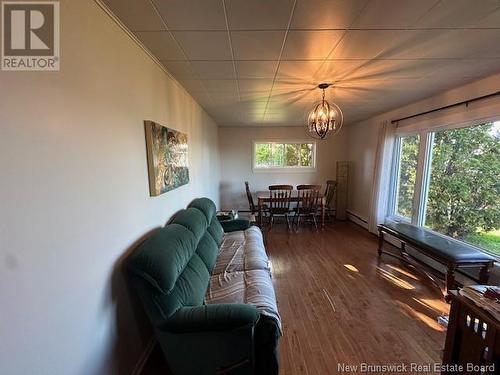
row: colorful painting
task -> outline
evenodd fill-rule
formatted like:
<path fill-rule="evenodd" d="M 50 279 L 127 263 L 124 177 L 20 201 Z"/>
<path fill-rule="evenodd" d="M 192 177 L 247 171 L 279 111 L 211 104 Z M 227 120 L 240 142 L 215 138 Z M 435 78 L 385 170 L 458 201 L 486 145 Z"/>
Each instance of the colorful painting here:
<path fill-rule="evenodd" d="M 150 195 L 157 196 L 166 192 L 172 190 L 189 182 L 188 155 L 188 148 L 187 135 L 178 131 L 163 126 L 152 121 L 145 121 L 145 128 L 149 177 Z"/>

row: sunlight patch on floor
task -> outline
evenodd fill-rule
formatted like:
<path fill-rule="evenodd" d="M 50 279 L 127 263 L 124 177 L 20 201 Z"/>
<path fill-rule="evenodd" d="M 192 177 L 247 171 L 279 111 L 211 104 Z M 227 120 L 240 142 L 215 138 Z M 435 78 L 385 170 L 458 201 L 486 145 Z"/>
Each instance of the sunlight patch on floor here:
<path fill-rule="evenodd" d="M 415 280 L 419 280 L 419 278 L 413 274 L 407 271 L 402 269 L 399 267 L 393 265 L 387 264 L 386 266 L 391 269 L 402 274 Z"/>
<path fill-rule="evenodd" d="M 411 290 L 415 289 L 415 286 L 408 282 L 379 267 L 377 267 L 378 272 L 382 278 L 390 282 L 396 286 L 402 288 L 402 289 Z"/>
<path fill-rule="evenodd" d="M 344 267 L 353 272 L 354 272 L 358 273 L 359 271 L 356 267 L 350 264 L 344 264 Z"/>
<path fill-rule="evenodd" d="M 399 307 L 401 311 L 410 317 L 418 320 L 422 322 L 428 326 L 436 331 L 440 332 L 444 332 L 445 329 L 438 323 L 436 319 L 416 310 L 410 306 L 404 303 L 399 301 L 394 301 Z"/>

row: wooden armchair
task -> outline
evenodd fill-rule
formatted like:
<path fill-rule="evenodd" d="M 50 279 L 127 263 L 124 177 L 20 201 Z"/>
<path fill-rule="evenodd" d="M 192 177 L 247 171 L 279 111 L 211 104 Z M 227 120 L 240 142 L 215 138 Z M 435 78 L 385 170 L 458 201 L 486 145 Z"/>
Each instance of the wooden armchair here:
<path fill-rule="evenodd" d="M 291 228 L 289 218 L 291 197 L 293 186 L 289 185 L 269 185 L 270 199 L 268 208 L 269 216 L 269 221 L 270 225 L 269 230 L 271 230 L 273 225 L 275 215 L 276 216 L 284 216 L 285 218 L 288 230 L 292 229 Z"/>
<path fill-rule="evenodd" d="M 298 204 L 295 210 L 294 222 L 298 230 L 300 223 L 301 217 L 304 218 L 310 217 L 317 231 L 318 228 L 316 217 L 320 209 L 320 193 L 321 185 L 297 185 L 298 195 Z"/>

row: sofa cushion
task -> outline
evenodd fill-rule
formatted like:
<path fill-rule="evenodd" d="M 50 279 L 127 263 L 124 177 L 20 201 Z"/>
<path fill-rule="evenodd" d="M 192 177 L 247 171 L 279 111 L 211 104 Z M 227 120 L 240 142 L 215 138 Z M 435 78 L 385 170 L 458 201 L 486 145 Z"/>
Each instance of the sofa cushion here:
<path fill-rule="evenodd" d="M 211 276 L 209 286 L 205 298 L 206 304 L 235 303 L 249 304 L 255 306 L 260 313 L 275 319 L 281 331 L 281 319 L 278 312 L 274 290 L 269 271 L 265 270 L 249 270 L 251 271 L 235 272 L 213 275 Z"/>
<path fill-rule="evenodd" d="M 128 261 L 127 266 L 129 272 L 144 279 L 152 286 L 162 293 L 166 294 L 171 292 L 174 287 L 177 280 L 184 270 L 194 253 L 198 242 L 194 234 L 184 226 L 177 224 L 171 224 L 157 231 L 148 239 L 141 244 L 131 256 Z"/>
<path fill-rule="evenodd" d="M 176 213 L 172 223 L 182 225 L 191 231 L 195 236 L 197 240 L 200 240 L 205 233 L 207 228 L 208 224 L 207 220 L 203 212 L 195 208 L 187 208 L 189 209 L 182 210 Z"/>
<path fill-rule="evenodd" d="M 213 220 L 212 219 L 216 214 L 216 207 L 214 202 L 207 198 L 197 198 L 190 203 L 188 207 L 191 208 L 195 208 L 199 210 L 204 214 L 208 224 L 209 223 Z"/>
<path fill-rule="evenodd" d="M 265 270 L 270 271 L 269 261 L 264 247 L 262 234 L 259 228 L 255 226 L 243 231 L 237 231 L 225 234 L 220 250 L 215 267 L 212 274 L 218 274 L 226 272 L 232 272 L 250 270 Z"/>
<path fill-rule="evenodd" d="M 212 272 L 215 264 L 219 253 L 219 249 L 217 244 L 211 235 L 207 231 L 199 242 L 197 247 L 196 252 L 200 257 L 203 261 L 207 268 L 210 274 Z"/>
<path fill-rule="evenodd" d="M 214 216 L 208 228 L 208 232 L 211 234 L 218 246 L 222 244 L 224 237 L 224 231 L 216 216 Z"/>

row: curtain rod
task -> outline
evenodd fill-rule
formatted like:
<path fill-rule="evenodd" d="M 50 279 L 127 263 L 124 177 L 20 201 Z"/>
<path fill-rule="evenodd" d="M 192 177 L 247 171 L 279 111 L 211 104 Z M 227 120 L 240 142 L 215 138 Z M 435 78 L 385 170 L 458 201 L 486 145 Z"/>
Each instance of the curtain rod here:
<path fill-rule="evenodd" d="M 493 93 L 481 96 L 467 100 L 455 103 L 441 107 L 430 110 L 412 115 L 397 119 L 391 121 L 392 124 L 397 123 L 397 122 L 428 114 L 446 109 L 447 109 L 465 104 L 466 106 L 470 103 L 497 96 L 500 95 L 500 91 L 498 91 Z"/>

